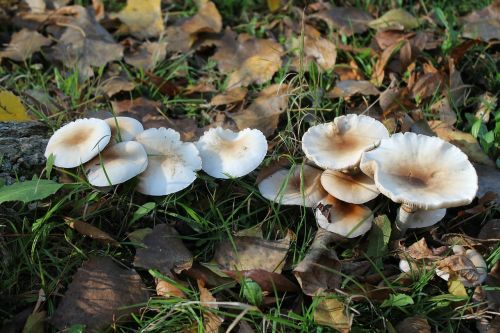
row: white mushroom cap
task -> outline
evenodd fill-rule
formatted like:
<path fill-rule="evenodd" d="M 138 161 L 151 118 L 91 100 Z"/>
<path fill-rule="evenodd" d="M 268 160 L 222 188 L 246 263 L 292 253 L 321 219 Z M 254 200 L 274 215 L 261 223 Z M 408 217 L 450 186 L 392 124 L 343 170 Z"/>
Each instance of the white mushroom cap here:
<path fill-rule="evenodd" d="M 306 156 L 322 168 L 340 171 L 343 171 L 355 169 L 359 164 L 362 153 L 376 147 L 379 143 L 381 139 L 389 137 L 389 133 L 383 124 L 373 118 L 361 115 L 351 114 L 335 118 L 333 122 L 317 125 L 312 127 L 303 135 L 302 142 L 302 148 Z"/>
<path fill-rule="evenodd" d="M 135 139 L 143 145 L 148 155 L 148 167 L 139 177 L 138 191 L 143 194 L 159 196 L 177 192 L 189 186 L 196 178 L 196 171 L 201 169 L 201 159 L 194 143 L 185 143 L 180 140 L 180 134 L 174 130 L 161 127 L 148 129 L 138 135 Z"/>
<path fill-rule="evenodd" d="M 94 186 L 103 187 L 122 183 L 136 176 L 145 170 L 148 164 L 148 159 L 147 154 L 144 148 L 139 142 L 132 141 L 118 143 L 107 148 L 100 154 L 85 165 L 85 169 L 89 183 Z"/>
<path fill-rule="evenodd" d="M 478 275 L 477 280 L 472 283 L 472 282 L 465 278 L 459 275 L 458 277 L 459 279 L 465 287 L 473 287 L 482 284 L 486 280 L 488 273 L 487 269 L 487 265 L 484 259 L 480 253 L 473 249 L 465 250 L 463 246 L 457 245 L 451 247 L 455 255 L 463 255 L 472 262 Z M 436 275 L 446 281 L 448 281 L 450 277 L 450 272 L 436 268 L 435 269 Z"/>
<path fill-rule="evenodd" d="M 217 127 L 206 131 L 196 144 L 203 162 L 202 167 L 205 172 L 212 177 L 226 179 L 233 177 L 241 177 L 249 173 L 257 168 L 263 160 L 267 152 L 268 147 L 266 138 L 262 132 L 256 129 L 245 129 L 239 132 L 234 132 L 228 129 Z"/>
<path fill-rule="evenodd" d="M 331 170 L 325 170 L 321 176 L 321 184 L 327 192 L 336 198 L 349 203 L 360 204 L 367 202 L 377 197 L 380 193 L 372 179 L 363 173 L 349 174 L 343 172 Z"/>
<path fill-rule="evenodd" d="M 122 142 L 134 140 L 137 135 L 144 131 L 143 125 L 137 120 L 133 118 L 129 117 L 123 117 L 122 116 L 105 119 L 106 123 L 110 126 L 112 135 L 111 143 Z"/>
<path fill-rule="evenodd" d="M 363 172 L 374 179 L 379 191 L 394 201 L 415 209 L 431 210 L 435 209 L 460 206 L 471 202 L 475 197 L 478 187 L 478 178 L 475 170 L 465 154 L 457 147 L 436 137 L 431 137 L 408 132 L 395 134 L 389 139 L 382 140 L 378 148 L 363 154 L 360 167 Z"/>
<path fill-rule="evenodd" d="M 352 204 L 341 201 L 329 195 L 322 200 L 315 211 L 316 221 L 320 227 L 330 232 L 349 238 L 353 238 L 362 235 L 371 229 L 372 224 L 374 217 L 372 211 L 365 206 Z"/>
<path fill-rule="evenodd" d="M 55 156 L 54 165 L 58 167 L 67 168 L 73 168 L 87 162 L 93 158 L 106 147 L 110 140 L 111 134 L 110 128 L 106 122 L 100 119 L 92 118 L 85 118 L 76 120 L 67 124 L 56 131 L 49 140 L 44 154 L 47 158 L 52 154 Z"/>
<path fill-rule="evenodd" d="M 431 226 L 437 223 L 443 219 L 446 214 L 446 210 L 444 207 L 443 209 L 427 210 L 418 210 L 414 212 L 410 213 L 412 215 L 408 225 L 407 228 L 417 229 L 418 228 L 423 228 Z M 404 213 L 404 209 L 400 209 L 398 214 Z"/>
<path fill-rule="evenodd" d="M 302 205 L 308 207 L 315 207 L 327 194 L 321 185 L 320 178 L 322 171 L 309 165 L 297 165 L 289 169 L 280 169 L 260 182 L 258 186 L 260 192 L 266 199 L 274 201 L 284 205 Z"/>

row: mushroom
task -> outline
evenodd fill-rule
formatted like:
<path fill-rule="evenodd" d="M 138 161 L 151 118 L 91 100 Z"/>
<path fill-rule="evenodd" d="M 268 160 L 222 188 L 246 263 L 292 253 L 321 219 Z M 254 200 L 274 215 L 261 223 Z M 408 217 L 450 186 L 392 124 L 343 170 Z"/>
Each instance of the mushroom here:
<path fill-rule="evenodd" d="M 195 181 L 196 177 L 196 171 L 201 169 L 202 162 L 198 151 L 193 143 L 185 143 L 180 140 L 180 134 L 172 129 L 168 129 L 162 127 L 148 129 L 138 135 L 135 139 L 143 145 L 148 155 L 148 165 L 146 169 L 139 177 L 138 191 L 144 194 L 158 196 L 165 195 L 177 192 L 187 187 Z"/>
<path fill-rule="evenodd" d="M 262 132 L 256 129 L 245 129 L 239 132 L 234 132 L 228 129 L 217 127 L 206 131 L 200 138 L 196 144 L 201 156 L 203 170 L 209 175 L 216 178 L 227 179 L 231 177 L 241 177 L 249 173 L 257 168 L 263 160 L 267 152 L 268 147 L 266 138 Z"/>
<path fill-rule="evenodd" d="M 283 205 L 301 205 L 307 207 L 315 207 L 327 194 L 321 185 L 320 178 L 322 170 L 305 164 L 303 165 L 296 165 L 289 169 L 283 168 L 278 170 L 261 181 L 258 185 L 259 190 L 263 197 Z"/>
<path fill-rule="evenodd" d="M 354 238 L 364 234 L 371 229 L 372 223 L 374 218 L 373 213 L 369 208 L 363 205 L 358 205 L 344 202 L 330 195 L 328 195 L 320 201 L 315 211 L 316 220 L 319 226 L 320 227 L 330 232 L 349 238 Z"/>
<path fill-rule="evenodd" d="M 114 143 L 134 140 L 135 137 L 140 133 L 144 131 L 143 125 L 137 120 L 133 118 L 129 117 L 123 117 L 122 116 L 105 119 L 105 121 L 111 129 L 111 142 Z"/>
<path fill-rule="evenodd" d="M 488 274 L 487 269 L 487 265 L 483 257 L 476 250 L 472 249 L 465 250 L 464 246 L 458 245 L 452 246 L 452 250 L 456 257 L 463 256 L 465 260 L 451 260 L 452 257 L 445 258 L 441 263 L 440 267 L 435 268 L 436 275 L 446 281 L 448 281 L 450 277 L 450 271 L 454 272 L 465 287 L 473 287 L 482 284 L 486 279 Z"/>
<path fill-rule="evenodd" d="M 408 132 L 395 134 L 389 139 L 383 139 L 378 148 L 363 154 L 360 166 L 363 172 L 373 178 L 379 191 L 396 203 L 402 203 L 396 221 L 396 225 L 401 235 L 409 228 L 415 228 L 433 225 L 442 219 L 445 213 L 445 208 L 460 206 L 470 203 L 475 197 L 478 187 L 478 178 L 475 170 L 465 154 L 455 146 L 438 138 Z"/>
<path fill-rule="evenodd" d="M 85 118 L 76 120 L 67 124 L 56 131 L 49 140 L 44 155 L 48 158 L 52 153 L 55 157 L 54 162 L 54 166 L 65 168 L 73 168 L 89 161 L 102 151 L 110 141 L 111 133 L 110 127 L 104 120 L 93 118 Z"/>
<path fill-rule="evenodd" d="M 145 170 L 148 164 L 148 157 L 144 148 L 139 142 L 132 141 L 118 143 L 109 147 L 84 166 L 89 183 L 95 186 L 101 187 L 119 184 L 124 182 L 136 176 Z"/>
<path fill-rule="evenodd" d="M 326 191 L 342 201 L 359 204 L 366 202 L 375 198 L 379 192 L 372 179 L 359 172 L 359 164 L 362 153 L 376 147 L 382 138 L 389 138 L 389 133 L 383 124 L 373 118 L 362 115 L 349 114 L 335 118 L 333 122 L 313 126 L 305 133 L 302 139 L 302 148 L 307 157 L 319 166 L 327 169 L 321 177 L 321 182 Z"/>

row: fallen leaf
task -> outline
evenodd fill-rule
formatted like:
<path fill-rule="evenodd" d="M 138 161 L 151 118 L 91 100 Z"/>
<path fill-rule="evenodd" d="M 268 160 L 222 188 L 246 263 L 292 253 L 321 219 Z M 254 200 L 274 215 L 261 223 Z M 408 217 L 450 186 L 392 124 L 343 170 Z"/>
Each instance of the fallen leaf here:
<path fill-rule="evenodd" d="M 292 282 L 284 276 L 280 274 L 260 269 L 252 269 L 254 270 L 234 271 L 230 271 L 228 270 L 222 271 L 226 274 L 234 279 L 238 282 L 245 278 L 249 278 L 257 283 L 263 291 L 274 292 L 274 291 L 283 292 L 295 292 L 300 289 Z"/>
<path fill-rule="evenodd" d="M 0 90 L 0 121 L 26 121 L 30 119 L 19 97 L 18 97 L 11 92 L 6 90 Z"/>
<path fill-rule="evenodd" d="M 144 245 L 144 238 L 151 233 L 152 233 L 152 229 L 150 228 L 141 228 L 143 229 L 138 229 L 131 232 L 127 234 L 127 236 L 131 242 L 135 243 L 139 245 Z"/>
<path fill-rule="evenodd" d="M 477 238 L 481 239 L 490 240 L 495 240 L 500 241 L 500 219 L 491 219 L 484 224 L 479 233 L 477 237 Z"/>
<path fill-rule="evenodd" d="M 21 333 L 44 333 L 44 328 L 46 317 L 46 312 L 44 311 L 39 311 L 41 312 L 37 312 L 30 314 L 30 315 L 26 321 L 26 322 Z"/>
<path fill-rule="evenodd" d="M 62 330 L 76 324 L 86 325 L 87 331 L 102 330 L 111 324 L 137 311 L 137 305 L 144 303 L 148 300 L 149 296 L 139 275 L 132 269 L 124 269 L 120 267 L 109 257 L 93 257 L 82 265 L 73 277 L 73 281 L 69 285 L 65 294 L 52 317 L 51 323 L 58 329 Z"/>
<path fill-rule="evenodd" d="M 317 305 L 315 309 L 313 314 L 315 322 L 321 325 L 332 327 L 342 333 L 346 333 L 350 332 L 351 324 L 352 326 L 353 315 L 348 315 L 344 303 L 339 300 L 335 298 L 322 298 Z"/>
<path fill-rule="evenodd" d="M 175 83 L 158 76 L 148 71 L 145 74 L 148 80 L 144 80 L 143 83 L 151 85 L 155 88 L 161 93 L 166 96 L 174 96 L 178 94 L 182 89 Z"/>
<path fill-rule="evenodd" d="M 281 0 L 267 0 L 267 5 L 270 12 L 276 12 L 281 6 Z"/>
<path fill-rule="evenodd" d="M 71 228 L 75 230 L 81 234 L 87 236 L 91 238 L 99 241 L 105 244 L 109 244 L 115 246 L 121 246 L 118 242 L 107 233 L 94 226 L 82 221 L 67 217 L 64 219 L 66 224 Z"/>
<path fill-rule="evenodd" d="M 121 66 L 113 66 L 113 63 L 104 74 L 97 88 L 97 92 L 104 94 L 108 97 L 111 97 L 122 91 L 130 91 L 134 90 L 136 86 L 134 82 L 132 82 L 128 76 L 121 68 Z"/>
<path fill-rule="evenodd" d="M 303 291 L 307 295 L 312 296 L 321 294 L 326 291 L 332 291 L 340 286 L 341 278 L 340 272 L 341 270 L 341 264 L 334 249 L 330 247 L 335 238 L 331 233 L 321 228 L 319 228 L 311 245 L 305 257 L 296 267 L 293 272 L 299 283 Z"/>
<path fill-rule="evenodd" d="M 141 97 L 131 100 L 111 101 L 111 103 L 114 113 L 118 116 L 125 116 L 134 118 L 142 122 L 143 118 L 148 115 L 157 115 L 161 116 L 161 113 L 159 112 L 161 105 L 159 102 L 153 101 L 143 97 Z"/>
<path fill-rule="evenodd" d="M 495 166 L 490 165 L 486 165 L 474 163 L 475 168 L 478 176 L 478 191 L 476 195 L 478 197 L 484 196 L 487 192 L 491 192 L 496 194 L 497 198 L 500 198 L 500 170 Z"/>
<path fill-rule="evenodd" d="M 165 59 L 166 55 L 166 42 L 153 42 L 147 41 L 143 43 L 133 52 L 125 55 L 124 59 L 126 63 L 140 69 L 147 71 L 153 70 L 159 63 Z"/>
<path fill-rule="evenodd" d="M 300 62 L 300 54 L 297 54 L 292 63 L 292 67 L 297 70 L 303 69 L 305 71 L 309 71 L 311 61 L 317 64 L 321 70 L 327 71 L 331 70 L 335 67 L 337 55 L 337 50 L 335 44 L 324 38 L 316 38 L 305 36 L 303 47 L 301 46 L 300 38 L 293 38 L 291 49 L 297 53 L 301 50 L 303 50 L 303 63 L 301 69 Z"/>
<path fill-rule="evenodd" d="M 403 320 L 397 324 L 395 328 L 398 333 L 431 333 L 431 328 L 426 318 L 422 316 L 411 316 L 413 317 L 408 317 Z"/>
<path fill-rule="evenodd" d="M 492 4 L 480 10 L 471 13 L 460 20 L 466 23 L 463 26 L 462 36 L 466 38 L 476 39 L 480 39 L 487 42 L 493 39 L 500 40 L 500 3 L 495 0 Z"/>
<path fill-rule="evenodd" d="M 369 81 L 362 81 L 348 80 L 346 81 L 341 81 L 337 82 L 334 88 L 328 93 L 330 97 L 335 98 L 343 98 L 352 96 L 356 94 L 367 95 L 379 95 L 380 91 Z"/>
<path fill-rule="evenodd" d="M 488 92 L 486 92 L 479 97 L 479 104 L 478 102 L 477 108 L 475 112 L 475 117 L 482 120 L 483 123 L 488 123 L 490 119 L 491 113 L 495 110 L 497 106 L 498 98 L 494 95 Z"/>
<path fill-rule="evenodd" d="M 232 241 L 228 239 L 222 240 L 215 249 L 214 259 L 221 269 L 230 271 L 234 270 L 241 271 L 260 269 L 270 272 L 281 273 L 292 237 L 292 233 L 288 232 L 285 238 L 279 240 L 273 241 L 255 237 L 234 237 Z"/>
<path fill-rule="evenodd" d="M 216 41 L 217 50 L 211 59 L 216 60 L 219 70 L 223 73 L 229 73 L 228 89 L 231 89 L 242 86 L 246 86 L 252 83 L 262 84 L 270 80 L 279 69 L 282 64 L 281 56 L 284 50 L 280 44 L 270 39 L 264 39 L 254 38 L 246 34 L 242 34 L 238 35 L 229 29 L 226 29 L 221 39 Z"/>
<path fill-rule="evenodd" d="M 394 29 L 403 30 L 408 29 L 406 30 L 418 28 L 420 24 L 418 19 L 408 12 L 401 8 L 397 9 L 392 9 L 387 12 L 380 17 L 376 19 L 369 22 L 369 27 L 373 29 L 380 30 Z"/>
<path fill-rule="evenodd" d="M 415 84 L 412 88 L 410 92 L 410 97 L 419 101 L 420 101 L 435 95 L 439 95 L 440 92 L 443 87 L 443 79 L 440 73 L 427 73 L 419 77 Z"/>
<path fill-rule="evenodd" d="M 362 33 L 368 30 L 368 23 L 374 19 L 367 11 L 352 7 L 335 7 L 327 6 L 330 8 L 311 15 L 307 18 L 314 18 L 323 20 L 331 29 L 338 30 L 340 34 L 348 36 L 355 34 Z"/>
<path fill-rule="evenodd" d="M 203 332 L 212 333 L 217 333 L 223 321 L 224 320 L 215 313 L 208 309 L 218 310 L 218 304 L 212 304 L 218 301 L 216 299 L 205 286 L 205 282 L 198 278 L 197 282 L 200 293 L 200 299 L 201 303 L 207 310 L 203 311 L 203 321 L 204 327 Z"/>
<path fill-rule="evenodd" d="M 43 179 L 33 179 L 33 180 L 21 182 L 17 182 L 11 185 L 0 187 L 0 204 L 12 201 L 21 201 L 25 203 L 45 199 L 59 190 L 63 187 L 63 184 L 55 182 L 51 180 Z"/>
<path fill-rule="evenodd" d="M 110 14 L 110 18 L 117 18 L 126 25 L 126 29 L 122 29 L 122 33 L 128 32 L 137 38 L 144 39 L 154 37 L 158 37 L 164 30 L 161 8 L 161 0 L 127 0 L 127 5 L 119 12 Z"/>
<path fill-rule="evenodd" d="M 439 119 L 445 124 L 450 125 L 454 125 L 457 121 L 457 117 L 456 113 L 452 110 L 450 103 L 450 99 L 447 97 L 445 97 L 440 100 L 432 104 L 429 108 L 432 112 L 437 114 L 439 115 Z"/>
<path fill-rule="evenodd" d="M 462 283 L 467 286 L 474 286 L 479 282 L 480 274 L 471 260 L 464 255 L 452 255 L 438 261 L 436 267 L 440 270 L 446 273 L 450 274 L 450 281 L 458 277 Z"/>
<path fill-rule="evenodd" d="M 448 281 L 448 291 L 450 294 L 455 296 L 467 298 L 468 295 L 464 285 L 463 284 L 460 280 L 456 279 L 452 279 Z"/>
<path fill-rule="evenodd" d="M 214 96 L 210 102 L 211 105 L 216 106 L 224 105 L 228 104 L 237 103 L 243 101 L 246 96 L 248 89 L 241 87 L 233 89 L 232 89 L 220 94 Z"/>
<path fill-rule="evenodd" d="M 175 297 L 178 298 L 182 298 L 186 299 L 187 298 L 183 291 L 170 282 L 160 279 L 156 279 L 156 291 L 157 295 L 167 298 Z"/>
<path fill-rule="evenodd" d="M 402 251 L 398 256 L 402 259 L 411 259 L 416 260 L 429 259 L 433 260 L 440 259 L 440 252 L 433 251 L 431 248 L 429 248 L 425 239 L 426 238 L 421 238 L 419 241 L 415 242 L 407 248 Z"/>
<path fill-rule="evenodd" d="M 393 44 L 384 50 L 379 57 L 376 63 L 372 76 L 372 82 L 378 86 L 382 85 L 385 75 L 385 68 L 387 64 L 393 55 L 398 52 L 402 45 L 404 45 L 404 41 L 400 41 L 400 42 Z"/>
<path fill-rule="evenodd" d="M 334 73 L 339 76 L 339 81 L 353 80 L 357 81 L 364 80 L 364 76 L 362 72 L 357 65 L 355 61 L 351 60 L 348 64 L 337 64 L 334 69 Z"/>
<path fill-rule="evenodd" d="M 278 125 L 280 115 L 286 111 L 288 104 L 288 85 L 284 84 L 274 84 L 262 90 L 258 96 L 247 109 L 234 113 L 228 115 L 236 124 L 239 129 L 242 130 L 246 128 L 255 128 L 261 130 L 265 136 L 269 136 L 274 133 Z"/>
<path fill-rule="evenodd" d="M 459 148 L 473 161 L 489 166 L 494 166 L 494 164 L 484 152 L 478 143 L 476 139 L 469 133 L 462 132 L 451 126 L 441 121 L 436 120 L 432 121 L 428 121 L 428 123 L 433 132 L 435 132 L 438 137 L 444 140 L 453 144 Z"/>
<path fill-rule="evenodd" d="M 152 232 L 144 237 L 143 243 L 145 247 L 137 249 L 133 264 L 137 267 L 141 267 L 147 269 L 155 269 L 167 276 L 172 276 L 172 272 L 179 273 L 184 270 L 189 269 L 192 265 L 193 259 L 192 255 L 183 243 L 175 229 L 166 224 L 158 224 L 153 228 Z"/>
<path fill-rule="evenodd" d="M 115 42 L 113 38 L 97 21 L 91 7 L 87 8 L 75 5 L 61 8 L 55 13 L 61 18 L 55 23 L 67 27 L 59 39 L 57 44 L 51 49 L 51 56 L 62 63 L 68 68 L 77 69 L 81 78 L 85 79 L 94 76 L 92 67 L 103 67 L 109 62 L 120 60 L 123 56 L 123 46 Z"/>
<path fill-rule="evenodd" d="M 23 29 L 19 31 L 12 34 L 11 40 L 9 44 L 6 49 L 0 52 L 0 59 L 5 58 L 20 62 L 28 59 L 35 53 L 41 50 L 42 47 L 47 46 L 51 44 L 51 40 L 34 30 Z"/>
<path fill-rule="evenodd" d="M 142 121 L 145 129 L 152 128 L 157 128 L 162 127 L 171 128 L 175 130 L 180 133 L 182 141 L 192 141 L 197 140 L 199 136 L 197 124 L 197 120 L 190 118 L 178 118 L 180 119 L 167 118 L 163 116 L 147 115 L 142 119 Z"/>

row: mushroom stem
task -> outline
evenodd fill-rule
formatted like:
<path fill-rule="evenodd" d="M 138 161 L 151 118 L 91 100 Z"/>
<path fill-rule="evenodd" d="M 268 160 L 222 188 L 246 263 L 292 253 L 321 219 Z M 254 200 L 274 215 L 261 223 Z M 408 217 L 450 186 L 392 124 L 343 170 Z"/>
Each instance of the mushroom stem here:
<path fill-rule="evenodd" d="M 398 236 L 403 236 L 411 223 L 413 216 L 416 211 L 416 210 L 408 206 L 403 204 L 399 208 L 396 220 L 396 227 L 398 232 Z"/>

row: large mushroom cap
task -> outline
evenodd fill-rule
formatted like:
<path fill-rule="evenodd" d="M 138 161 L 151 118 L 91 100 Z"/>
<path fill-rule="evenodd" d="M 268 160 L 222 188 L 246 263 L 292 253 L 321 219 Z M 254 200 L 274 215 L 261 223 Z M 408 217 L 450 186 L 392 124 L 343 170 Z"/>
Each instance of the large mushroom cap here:
<path fill-rule="evenodd" d="M 356 168 L 360 161 L 362 153 L 376 147 L 381 139 L 389 137 L 389 133 L 383 124 L 371 117 L 360 115 L 349 114 L 335 118 L 333 122 L 317 125 L 312 127 L 303 135 L 302 142 L 302 147 L 306 156 L 322 168 L 342 171 Z"/>
<path fill-rule="evenodd" d="M 206 131 L 196 144 L 203 162 L 202 165 L 203 169 L 208 175 L 217 178 L 227 179 L 231 177 L 241 177 L 249 173 L 257 168 L 263 160 L 267 152 L 267 141 L 262 132 L 256 129 L 245 129 L 239 132 L 234 132 L 228 129 L 217 127 Z"/>
<path fill-rule="evenodd" d="M 134 140 L 137 135 L 144 131 L 143 125 L 137 120 L 133 118 L 129 117 L 123 117 L 114 117 L 105 119 L 106 123 L 110 126 L 111 130 L 112 136 L 111 142 L 122 142 Z"/>
<path fill-rule="evenodd" d="M 110 140 L 111 134 L 110 128 L 104 120 L 93 118 L 86 118 L 76 120 L 67 124 L 56 131 L 49 140 L 44 154 L 47 158 L 52 154 L 55 156 L 54 165 L 58 167 L 67 168 L 73 168 L 87 162 L 93 158 L 106 147 Z"/>
<path fill-rule="evenodd" d="M 201 160 L 198 151 L 193 143 L 185 143 L 180 140 L 180 134 L 174 130 L 163 128 L 151 128 L 139 134 L 135 139 L 143 145 L 148 155 L 148 167 L 139 177 L 138 191 L 144 194 L 158 196 L 165 195 L 177 192 L 189 186 L 196 179 L 196 175 L 195 171 L 201 169 Z"/>
<path fill-rule="evenodd" d="M 321 185 L 320 178 L 322 170 L 306 165 L 297 165 L 289 169 L 280 169 L 260 182 L 258 186 L 261 194 L 265 198 L 279 203 L 283 205 L 303 205 L 307 207 L 315 207 L 327 194 Z"/>
<path fill-rule="evenodd" d="M 360 204 L 370 201 L 380 194 L 373 180 L 373 179 L 362 173 L 358 173 L 353 175 L 333 170 L 325 170 L 321 176 L 321 184 L 327 192 L 336 198 L 349 203 Z"/>
<path fill-rule="evenodd" d="M 316 221 L 320 227 L 336 234 L 349 238 L 353 238 L 361 235 L 367 232 L 371 228 L 374 216 L 371 210 L 365 206 L 352 204 L 341 201 L 329 195 L 322 200 L 315 211 Z"/>
<path fill-rule="evenodd" d="M 122 183 L 136 176 L 145 170 L 148 164 L 148 159 L 146 151 L 140 143 L 132 141 L 121 142 L 111 146 L 106 149 L 92 160 L 85 165 L 88 180 L 90 184 L 100 187 L 114 185 Z"/>
<path fill-rule="evenodd" d="M 364 173 L 374 178 L 376 184 L 379 190 L 393 201 L 417 209 L 431 210 L 435 209 L 460 206 L 471 202 L 475 197 L 478 187 L 478 178 L 475 170 L 465 154 L 457 147 L 438 138 L 412 133 L 399 133 L 394 135 L 389 139 L 382 140 L 378 148 L 363 154 L 360 167 Z"/>

